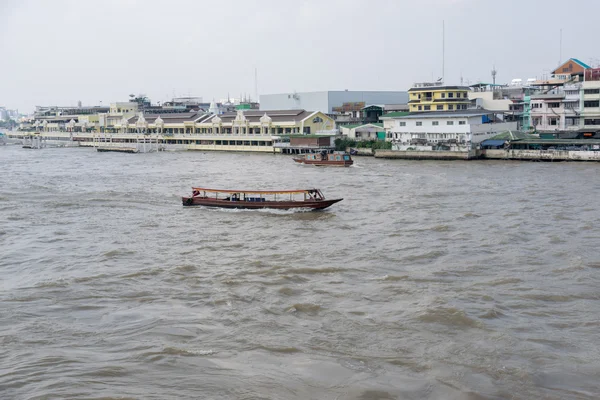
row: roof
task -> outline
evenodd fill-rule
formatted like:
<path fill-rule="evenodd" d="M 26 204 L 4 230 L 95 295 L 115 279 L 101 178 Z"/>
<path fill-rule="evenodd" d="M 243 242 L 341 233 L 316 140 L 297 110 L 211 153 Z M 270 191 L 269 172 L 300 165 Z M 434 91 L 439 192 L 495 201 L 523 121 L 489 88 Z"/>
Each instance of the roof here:
<path fill-rule="evenodd" d="M 562 63 L 555 68 L 552 72 L 554 74 L 558 73 L 557 72 L 557 70 L 559 74 L 563 72 L 562 71 L 558 71 L 559 69 L 561 67 L 566 64 L 570 62 L 574 62 L 580 66 L 585 69 L 587 69 L 591 68 L 590 66 L 575 58 L 569 58 L 568 60 Z"/>
<path fill-rule="evenodd" d="M 409 114 L 410 114 L 410 112 L 402 111 L 398 111 L 396 112 L 392 112 L 384 114 L 381 117 L 380 115 L 380 119 L 385 118 L 393 118 L 405 116 Z"/>
<path fill-rule="evenodd" d="M 381 128 L 383 128 L 383 123 L 367 123 L 363 124 L 354 124 L 342 126 L 342 128 L 346 128 L 351 129 L 359 128 L 365 126 L 373 126 Z"/>
<path fill-rule="evenodd" d="M 409 89 L 408 92 L 415 91 L 427 91 L 446 90 L 462 90 L 469 91 L 470 89 L 469 87 L 465 86 L 433 86 L 429 87 L 414 87 Z"/>
<path fill-rule="evenodd" d="M 384 108 L 384 105 L 370 104 L 365 106 L 361 109 L 363 110 L 369 108 L 374 107 L 382 109 Z"/>
<path fill-rule="evenodd" d="M 600 140 L 596 139 L 527 139 L 523 140 L 518 140 L 512 141 L 516 144 L 535 144 L 558 145 L 581 145 L 585 144 L 590 145 L 600 145 Z"/>
<path fill-rule="evenodd" d="M 245 119 L 252 123 L 256 123 L 260 122 L 260 118 L 264 116 L 265 112 L 272 120 L 272 123 L 292 121 L 299 122 L 314 114 L 316 112 L 299 109 L 297 110 L 243 110 Z M 237 112 L 230 112 L 219 115 L 219 117 L 223 123 L 230 123 L 237 118 Z"/>
<path fill-rule="evenodd" d="M 203 120 L 209 117 L 211 115 L 207 114 L 194 112 L 188 113 L 178 113 L 156 114 L 152 114 L 144 115 L 144 118 L 148 124 L 153 124 L 159 116 L 163 120 L 164 124 L 174 124 L 188 122 L 198 122 L 199 120 Z M 138 121 L 139 117 L 135 116 L 128 119 L 129 124 L 134 124 Z"/>
<path fill-rule="evenodd" d="M 196 187 L 192 187 L 192 190 L 203 191 L 201 192 L 224 193 L 235 193 L 258 194 L 286 194 L 301 193 L 305 193 L 311 191 L 318 190 L 316 189 L 309 189 L 289 190 L 277 191 L 255 190 L 226 190 L 212 189 Z"/>
<path fill-rule="evenodd" d="M 499 140 L 492 139 L 488 139 L 483 141 L 479 144 L 482 146 L 502 146 L 508 140 L 503 140 L 497 139 Z"/>
<path fill-rule="evenodd" d="M 503 113 L 503 111 L 470 110 L 462 110 L 460 111 L 442 111 L 424 112 L 420 112 L 404 113 L 407 114 L 403 116 L 393 117 L 392 118 L 406 119 L 441 118 L 464 118 L 482 116 L 498 113 Z M 385 115 L 379 118 L 385 117 Z"/>
<path fill-rule="evenodd" d="M 536 139 L 538 138 L 532 135 L 518 131 L 506 131 L 498 134 L 490 138 L 489 140 L 511 140 L 532 139 Z"/>

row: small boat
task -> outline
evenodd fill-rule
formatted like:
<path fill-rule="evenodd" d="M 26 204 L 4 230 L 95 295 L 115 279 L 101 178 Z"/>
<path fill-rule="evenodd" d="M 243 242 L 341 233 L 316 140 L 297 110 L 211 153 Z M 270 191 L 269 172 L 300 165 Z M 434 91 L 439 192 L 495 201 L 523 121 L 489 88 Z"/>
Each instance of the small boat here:
<path fill-rule="evenodd" d="M 183 206 L 200 206 L 245 209 L 287 209 L 306 208 L 316 210 L 322 210 L 344 199 L 341 198 L 337 199 L 326 199 L 319 189 L 292 190 L 278 191 L 240 190 L 223 190 L 192 187 L 193 192 L 192 196 L 186 197 L 182 197 L 182 202 Z"/>
<path fill-rule="evenodd" d="M 304 154 L 303 157 L 297 158 L 293 158 L 295 162 L 309 165 L 322 166 L 333 166 L 348 167 L 352 165 L 353 161 L 350 154 L 341 152 L 328 153 L 324 151 L 320 153 L 310 154 Z"/>

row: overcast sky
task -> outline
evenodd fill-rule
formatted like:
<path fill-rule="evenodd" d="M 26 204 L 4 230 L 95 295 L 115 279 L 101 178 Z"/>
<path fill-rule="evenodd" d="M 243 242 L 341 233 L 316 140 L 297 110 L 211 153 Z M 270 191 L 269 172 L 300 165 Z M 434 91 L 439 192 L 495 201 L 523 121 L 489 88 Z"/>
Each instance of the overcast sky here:
<path fill-rule="evenodd" d="M 562 59 L 573 57 L 597 65 L 600 61 L 598 38 L 599 0 L 315 0 L 188 0 L 0 0 L 0 105 L 30 113 L 36 105 L 76 105 L 79 99 L 87 106 L 127 100 L 130 93 L 145 93 L 154 101 L 165 101 L 175 96 L 201 96 L 206 101 L 246 93 L 255 98 L 255 68 L 258 70 L 258 94 L 327 90 L 406 90 L 415 82 L 436 79 L 442 75 L 442 21 L 445 21 L 445 80 L 447 84 L 459 84 L 462 75 L 464 82 L 491 81 L 490 72 L 494 63 L 498 71 L 497 82 L 507 83 L 514 78 L 540 77 L 558 64 L 560 55 L 560 31 L 562 27 Z"/>

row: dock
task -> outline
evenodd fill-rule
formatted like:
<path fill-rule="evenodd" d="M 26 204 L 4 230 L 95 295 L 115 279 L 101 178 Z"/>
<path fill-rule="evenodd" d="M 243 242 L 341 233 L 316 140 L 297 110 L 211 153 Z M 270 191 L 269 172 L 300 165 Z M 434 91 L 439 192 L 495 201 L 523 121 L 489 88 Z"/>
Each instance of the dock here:
<path fill-rule="evenodd" d="M 125 147 L 98 147 L 96 148 L 98 152 L 112 152 L 131 153 L 137 153 L 139 152 L 137 148 Z"/>

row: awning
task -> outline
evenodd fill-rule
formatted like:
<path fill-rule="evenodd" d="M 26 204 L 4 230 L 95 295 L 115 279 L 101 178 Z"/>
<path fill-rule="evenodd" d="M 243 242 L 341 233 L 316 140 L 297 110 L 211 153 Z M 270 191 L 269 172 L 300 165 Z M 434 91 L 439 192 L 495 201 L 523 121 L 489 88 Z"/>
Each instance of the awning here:
<path fill-rule="evenodd" d="M 480 146 L 503 146 L 506 141 L 507 140 L 501 140 L 495 139 L 497 140 L 492 139 L 488 139 L 481 142 Z"/>

